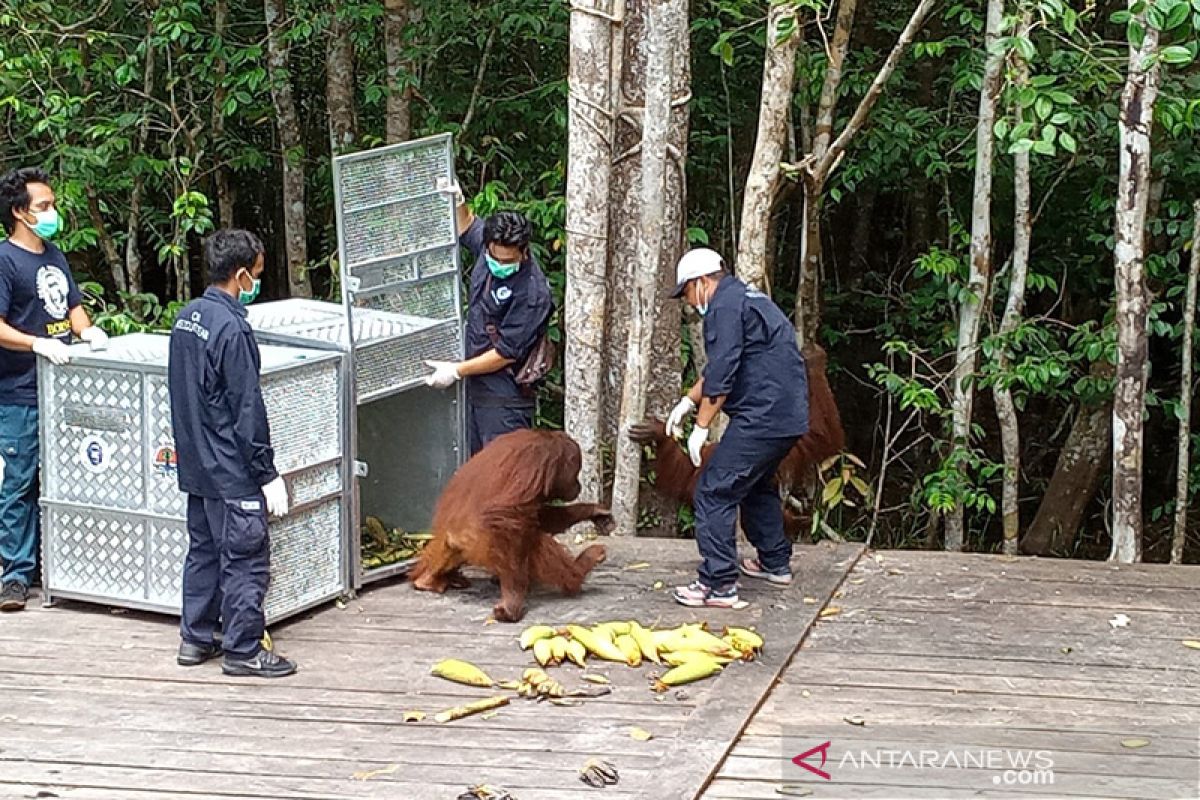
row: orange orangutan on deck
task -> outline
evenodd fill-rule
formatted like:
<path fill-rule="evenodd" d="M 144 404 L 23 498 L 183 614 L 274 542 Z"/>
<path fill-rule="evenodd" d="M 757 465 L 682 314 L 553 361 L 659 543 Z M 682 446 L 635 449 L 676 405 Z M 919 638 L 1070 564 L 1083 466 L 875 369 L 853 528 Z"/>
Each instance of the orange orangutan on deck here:
<path fill-rule="evenodd" d="M 553 501 L 573 501 L 580 493 L 581 454 L 578 444 L 563 432 L 518 430 L 496 438 L 455 473 L 439 498 L 432 525 L 433 535 L 411 574 L 414 588 L 442 593 L 448 588 L 464 588 L 470 584 L 458 569 L 465 564 L 484 568 L 500 579 L 501 599 L 492 612 L 497 621 L 515 622 L 523 618 L 525 598 L 532 582 L 556 587 L 568 595 L 578 594 L 588 573 L 606 558 L 605 547 L 595 543 L 574 558 L 553 536 L 584 520 L 608 523 L 609 509 L 596 504 L 550 505 Z"/>

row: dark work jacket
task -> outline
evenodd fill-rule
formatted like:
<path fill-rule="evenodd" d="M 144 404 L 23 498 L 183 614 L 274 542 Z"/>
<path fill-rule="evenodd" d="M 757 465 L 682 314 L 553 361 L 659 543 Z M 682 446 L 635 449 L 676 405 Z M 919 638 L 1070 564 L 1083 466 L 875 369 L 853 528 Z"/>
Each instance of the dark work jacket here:
<path fill-rule="evenodd" d="M 239 499 L 255 495 L 262 486 L 277 478 L 265 406 L 260 387 L 260 353 L 243 306 L 223 291 L 212 287 L 180 312 L 170 336 L 169 385 L 173 431 L 178 460 L 178 478 L 180 491 L 208 498 Z"/>
<path fill-rule="evenodd" d="M 476 219 L 459 239 L 475 259 L 471 275 L 465 337 L 467 358 L 473 358 L 495 348 L 501 355 L 521 365 L 547 326 L 553 309 L 553 301 L 548 281 L 532 253 L 525 259 L 516 273 L 504 279 L 493 277 L 487 265 L 482 220 Z M 469 400 L 473 405 L 498 407 L 533 407 L 534 399 L 525 396 L 515 381 L 512 370 L 506 368 L 486 375 L 470 376 L 466 379 Z M 499 336 L 494 344 L 487 331 L 490 322 Z"/>
<path fill-rule="evenodd" d="M 727 396 L 723 409 L 730 417 L 732 424 L 749 434 L 767 437 L 797 437 L 806 433 L 809 426 L 808 390 L 806 365 L 796 344 L 794 327 L 769 297 L 748 287 L 734 276 L 726 276 L 719 283 L 710 301 L 703 323 L 707 362 L 703 375 L 703 394 L 707 397 Z"/>

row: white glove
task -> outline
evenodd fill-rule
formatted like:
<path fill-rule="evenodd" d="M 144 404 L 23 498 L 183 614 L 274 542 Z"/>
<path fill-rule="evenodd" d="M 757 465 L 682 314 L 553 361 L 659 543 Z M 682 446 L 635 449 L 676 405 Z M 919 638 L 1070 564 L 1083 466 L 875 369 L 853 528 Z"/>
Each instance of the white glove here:
<path fill-rule="evenodd" d="M 685 417 L 696 409 L 696 405 L 686 394 L 676 405 L 670 413 L 666 423 L 666 434 L 671 437 L 676 437 L 682 434 L 682 422 Z"/>
<path fill-rule="evenodd" d="M 36 354 L 45 358 L 55 365 L 60 366 L 67 364 L 70 360 L 70 354 L 69 347 L 59 339 L 53 338 L 35 338 L 32 344 L 32 351 Z"/>
<path fill-rule="evenodd" d="M 688 438 L 688 452 L 694 467 L 699 467 L 701 464 L 701 451 L 708 439 L 709 429 L 696 424 Z"/>
<path fill-rule="evenodd" d="M 461 377 L 458 372 L 456 363 L 443 361 L 427 360 L 425 364 L 435 371 L 425 378 L 427 385 L 436 388 L 445 388 L 451 386 Z"/>
<path fill-rule="evenodd" d="M 104 350 L 108 347 L 109 337 L 100 327 L 94 325 L 85 329 L 79 334 L 79 338 L 83 341 L 89 343 L 92 351 Z"/>
<path fill-rule="evenodd" d="M 438 184 L 439 190 L 450 194 L 453 196 L 456 208 L 465 204 L 465 197 L 458 181 L 451 181 L 447 179 L 439 179 Z"/>
<path fill-rule="evenodd" d="M 288 513 L 289 505 L 289 500 L 287 487 L 281 475 L 261 488 L 265 499 L 268 513 L 273 516 L 282 517 Z"/>

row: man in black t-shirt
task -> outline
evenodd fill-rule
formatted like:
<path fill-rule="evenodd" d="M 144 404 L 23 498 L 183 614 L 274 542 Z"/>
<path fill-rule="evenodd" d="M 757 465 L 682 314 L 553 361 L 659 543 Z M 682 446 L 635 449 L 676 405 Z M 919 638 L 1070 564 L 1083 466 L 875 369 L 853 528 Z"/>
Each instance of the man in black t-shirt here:
<path fill-rule="evenodd" d="M 60 365 L 69 362 L 68 346 L 72 332 L 99 350 L 108 342 L 105 333 L 92 325 L 81 305 L 81 296 L 62 251 L 46 240 L 58 233 L 60 222 L 48 175 L 38 168 L 17 169 L 0 177 L 0 221 L 8 238 L 0 243 L 0 478 L 0 611 L 15 611 L 25 608 L 29 586 L 34 577 L 39 528 L 37 471 L 39 456 L 36 358 L 40 356 Z"/>
<path fill-rule="evenodd" d="M 465 377 L 469 412 L 469 448 L 472 456 L 501 434 L 532 427 L 535 399 L 516 382 L 513 367 L 524 362 L 549 324 L 554 305 L 549 284 L 530 248 L 532 226 L 521 213 L 509 211 L 496 213 L 485 220 L 478 219 L 458 197 L 459 242 L 467 248 L 475 262 L 469 278 L 469 298 L 465 335 L 466 360 L 461 362 L 427 361 L 434 372 L 426 378 L 430 387 L 445 388 Z"/>

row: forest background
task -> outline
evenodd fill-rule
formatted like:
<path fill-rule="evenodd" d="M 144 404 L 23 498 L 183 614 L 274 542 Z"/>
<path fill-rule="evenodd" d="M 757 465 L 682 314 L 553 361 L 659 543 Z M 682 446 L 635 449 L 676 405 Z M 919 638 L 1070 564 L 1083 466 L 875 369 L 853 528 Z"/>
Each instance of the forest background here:
<path fill-rule="evenodd" d="M 90 3 L 25 0 L 0 7 L 0 169 L 33 164 L 50 169 L 68 222 L 60 240 L 100 322 L 113 333 L 168 327 L 179 304 L 203 288 L 199 242 L 216 225 L 256 230 L 268 247 L 264 297 L 340 297 L 330 156 L 435 133 L 454 134 L 458 176 L 476 213 L 518 207 L 535 223 L 535 249 L 559 301 L 552 328 L 567 356 L 541 393 L 539 423 L 567 429 L 584 444 L 586 493 L 610 496 L 625 529 L 688 532 L 690 517 L 642 490 L 636 451 L 616 431 L 645 412 L 664 416 L 701 362 L 695 317 L 664 297 L 677 256 L 688 245 L 712 246 L 794 317 L 800 342 L 823 345 L 847 436 L 847 453 L 827 463 L 798 501 L 809 510 L 812 537 L 867 539 L 876 544 L 1166 561 L 1200 559 L 1199 522 L 1184 513 L 1200 492 L 1199 435 L 1190 430 L 1196 216 L 1200 213 L 1200 1 L 928 0 L 571 0 L 336 0 L 96 0 Z"/>

